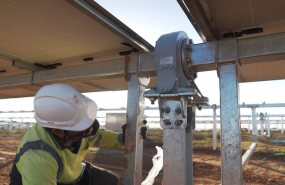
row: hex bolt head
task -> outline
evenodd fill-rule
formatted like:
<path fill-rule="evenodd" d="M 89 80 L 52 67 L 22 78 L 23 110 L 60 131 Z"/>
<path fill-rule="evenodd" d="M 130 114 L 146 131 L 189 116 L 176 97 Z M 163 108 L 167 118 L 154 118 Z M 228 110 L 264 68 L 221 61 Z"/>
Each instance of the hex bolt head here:
<path fill-rule="evenodd" d="M 175 123 L 176 126 L 181 126 L 183 122 L 183 120 L 176 120 Z"/>
<path fill-rule="evenodd" d="M 166 119 L 162 121 L 164 122 L 163 123 L 167 126 L 171 125 L 171 124 L 170 120 Z"/>
<path fill-rule="evenodd" d="M 198 104 L 198 106 L 197 104 L 198 110 L 202 110 L 202 105 Z"/>
<path fill-rule="evenodd" d="M 170 113 L 170 109 L 171 108 L 167 107 L 164 109 L 165 113 L 168 113 L 166 114 Z"/>
<path fill-rule="evenodd" d="M 154 104 L 156 100 L 156 98 L 152 97 L 150 98 L 151 104 Z"/>
<path fill-rule="evenodd" d="M 175 110 L 176 115 L 177 114 L 181 114 L 182 111 L 180 107 L 177 107 Z"/>
<path fill-rule="evenodd" d="M 188 63 L 191 62 L 189 57 L 186 57 L 186 60 Z"/>

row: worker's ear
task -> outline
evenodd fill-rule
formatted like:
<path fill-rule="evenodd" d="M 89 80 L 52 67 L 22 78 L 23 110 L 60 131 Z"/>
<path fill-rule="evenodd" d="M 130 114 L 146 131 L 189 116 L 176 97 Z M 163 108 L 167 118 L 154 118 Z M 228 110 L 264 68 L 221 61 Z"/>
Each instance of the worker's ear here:
<path fill-rule="evenodd" d="M 65 135 L 64 130 L 56 129 L 51 129 L 51 133 L 59 137 L 60 138 L 64 138 Z"/>

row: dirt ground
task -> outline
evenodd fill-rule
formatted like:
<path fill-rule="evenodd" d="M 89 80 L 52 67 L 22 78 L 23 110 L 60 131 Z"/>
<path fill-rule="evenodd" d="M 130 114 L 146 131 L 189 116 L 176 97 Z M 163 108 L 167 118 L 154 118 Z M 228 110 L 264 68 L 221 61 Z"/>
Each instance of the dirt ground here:
<path fill-rule="evenodd" d="M 261 151 L 257 150 L 253 155 L 244 170 L 243 175 L 243 184 L 248 185 L 285 185 L 285 156 L 274 156 L 270 157 L 262 164 L 260 164 L 263 159 L 271 154 L 278 152 L 285 152 L 285 145 L 277 144 L 268 144 L 268 146 L 261 145 L 264 147 L 270 148 L 270 150 Z M 194 154 L 193 158 L 194 162 L 193 166 L 194 170 L 194 185 L 200 184 L 217 185 L 221 184 L 220 150 L 213 151 L 211 144 L 211 140 L 202 138 L 203 142 L 201 143 L 195 141 L 195 132 L 193 141 L 194 148 L 193 150 Z M 87 154 L 86 159 L 96 165 L 113 171 L 119 175 L 121 183 L 123 182 L 124 167 L 124 151 L 120 149 L 109 148 L 101 149 L 92 147 L 90 153 Z M 17 137 L 9 135 L 11 136 L 0 137 L 0 185 L 9 185 L 9 173 L 12 166 L 11 162 L 13 161 L 17 147 L 22 137 Z M 157 134 L 155 130 L 148 132 L 148 137 L 144 144 L 143 169 L 143 179 L 146 177 L 152 166 L 152 158 L 156 153 L 155 146 L 162 146 L 161 139 L 161 131 Z M 162 171 L 161 171 L 155 181 L 155 185 L 160 185 L 162 180 Z"/>

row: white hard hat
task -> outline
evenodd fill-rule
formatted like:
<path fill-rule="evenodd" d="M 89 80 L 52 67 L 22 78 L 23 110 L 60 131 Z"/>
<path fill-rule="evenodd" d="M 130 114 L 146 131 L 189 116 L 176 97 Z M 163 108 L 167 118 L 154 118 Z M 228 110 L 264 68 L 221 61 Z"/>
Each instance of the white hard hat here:
<path fill-rule="evenodd" d="M 97 112 L 97 107 L 96 103 L 79 92 L 72 87 L 68 85 L 64 84 L 54 84 L 52 85 L 47 85 L 41 88 L 36 94 L 34 100 L 34 108 L 35 118 L 40 125 L 44 127 L 60 129 L 64 130 L 77 131 L 81 131 L 86 129 L 90 127 L 95 120 Z"/>

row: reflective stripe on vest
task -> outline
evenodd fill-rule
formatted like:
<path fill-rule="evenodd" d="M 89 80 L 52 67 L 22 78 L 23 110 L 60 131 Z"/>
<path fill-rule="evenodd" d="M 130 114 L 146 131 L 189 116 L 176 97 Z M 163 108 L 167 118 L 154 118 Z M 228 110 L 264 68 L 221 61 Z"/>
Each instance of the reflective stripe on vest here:
<path fill-rule="evenodd" d="M 15 158 L 15 164 L 19 161 L 21 156 L 27 151 L 31 149 L 34 150 L 43 150 L 47 152 L 52 155 L 57 162 L 58 166 L 57 176 L 57 180 L 58 180 L 62 171 L 63 165 L 62 159 L 61 158 L 57 152 L 50 146 L 41 140 L 37 140 L 39 141 L 34 141 L 25 143 L 18 153 Z"/>

